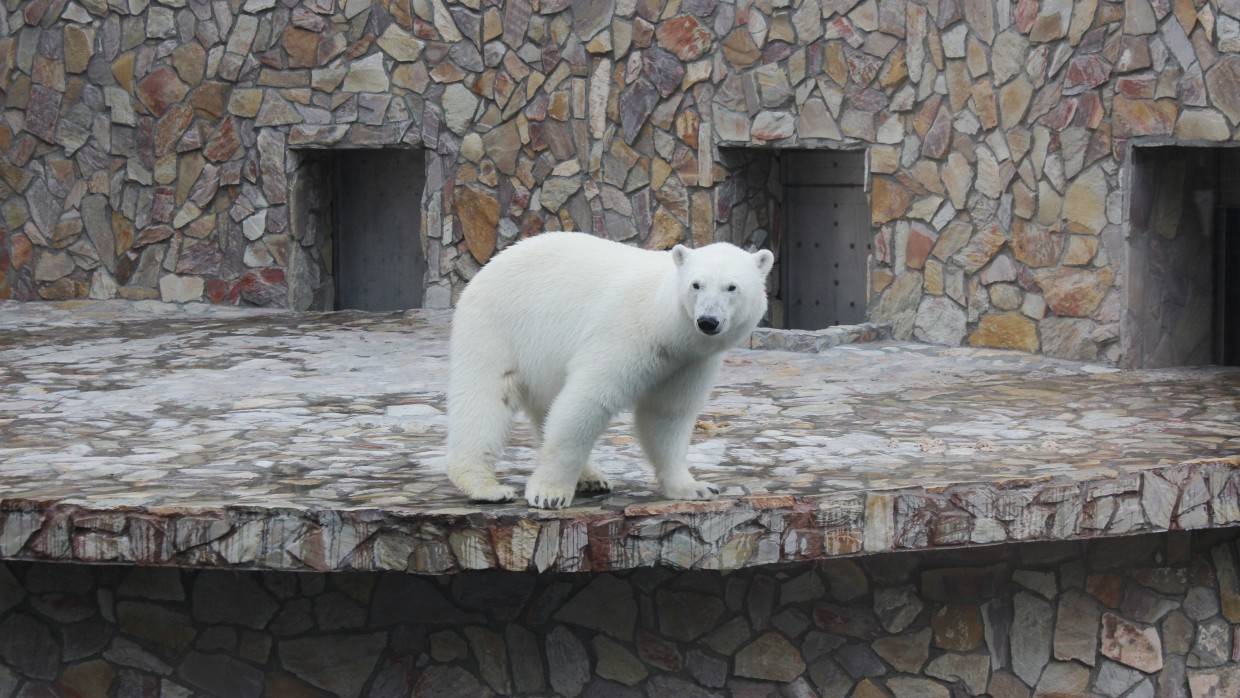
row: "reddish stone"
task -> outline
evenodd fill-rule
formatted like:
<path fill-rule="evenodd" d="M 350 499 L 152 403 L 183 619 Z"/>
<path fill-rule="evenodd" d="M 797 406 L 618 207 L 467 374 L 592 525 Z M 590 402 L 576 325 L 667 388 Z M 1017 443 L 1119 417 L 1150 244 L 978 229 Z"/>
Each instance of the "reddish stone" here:
<path fill-rule="evenodd" d="M 154 141 L 155 149 L 155 156 L 158 158 L 175 152 L 175 147 L 182 134 L 189 127 L 193 120 L 194 112 L 193 108 L 185 104 L 178 104 L 171 107 L 156 124 Z"/>
<path fill-rule="evenodd" d="M 1133 100 L 1118 95 L 1113 101 L 1112 118 L 1115 137 L 1125 137 L 1147 135 L 1168 135 L 1173 132 L 1178 112 L 1175 101 L 1170 99 L 1156 100 Z"/>
<path fill-rule="evenodd" d="M 18 233 L 12 236 L 9 247 L 10 253 L 10 263 L 13 269 L 20 270 L 28 264 L 33 255 L 33 246 L 27 236 L 21 233 Z M 2 239 L 0 239 L 0 251 L 4 250 Z M 0 236 L 4 233 L 3 228 L 0 228 Z M 4 265 L 0 265 L 1 271 Z"/>
<path fill-rule="evenodd" d="M 1072 95 L 1084 92 L 1104 83 L 1109 79 L 1112 67 L 1097 54 L 1086 54 L 1074 57 L 1068 65 L 1063 87 L 1063 95 Z"/>
<path fill-rule="evenodd" d="M 1038 15 L 1039 9 L 1039 4 L 1038 0 L 1019 0 L 1015 12 L 1014 25 L 1018 32 L 1022 34 L 1028 34 L 1031 30 Z"/>
<path fill-rule="evenodd" d="M 1029 267 L 1047 267 L 1055 265 L 1058 261 L 1062 247 L 1062 236 L 1053 232 L 1045 226 L 1018 218 L 1013 219 L 1011 245 L 1015 258 Z"/>
<path fill-rule="evenodd" d="M 1097 92 L 1090 92 L 1079 96 L 1077 100 L 1077 109 L 1071 123 L 1075 126 L 1084 127 L 1091 130 L 1099 127 L 1105 114 L 1101 99 Z"/>
<path fill-rule="evenodd" d="M 1038 284 L 1043 290 L 1047 304 L 1057 315 L 1072 317 L 1087 317 L 1096 309 L 1111 286 L 1114 279 L 1114 272 L 1106 268 L 1096 270 L 1079 268 L 1064 267 L 1056 269 L 1040 270 L 1033 272 Z"/>
<path fill-rule="evenodd" d="M 41 85 L 32 85 L 30 89 L 25 115 L 25 129 L 29 132 L 48 142 L 54 141 L 56 127 L 59 116 L 59 111 L 62 95 L 55 91 Z"/>
<path fill-rule="evenodd" d="M 219 127 L 207 142 L 203 152 L 206 158 L 215 162 L 222 162 L 231 159 L 240 148 L 240 142 L 234 119 L 229 116 Z"/>
<path fill-rule="evenodd" d="M 155 69 L 138 83 L 136 91 L 139 99 L 155 117 L 161 116 L 168 110 L 170 106 L 182 100 L 188 93 L 188 86 L 180 80 L 174 69 L 165 66 Z"/>
<path fill-rule="evenodd" d="M 1151 74 L 1141 74 L 1143 75 L 1120 77 L 1116 83 L 1117 94 L 1134 99 L 1148 99 L 1154 96 L 1157 84 L 1157 77 Z"/>
<path fill-rule="evenodd" d="M 1055 131 L 1061 130 L 1071 123 L 1075 115 L 1078 104 L 1078 100 L 1075 98 L 1063 99 L 1055 104 L 1052 109 L 1038 120 L 1039 123 Z"/>
<path fill-rule="evenodd" d="M 151 210 L 152 220 L 158 223 L 168 223 L 172 221 L 174 215 L 176 203 L 175 200 L 175 193 L 172 187 L 163 186 L 155 189 Z"/>
<path fill-rule="evenodd" d="M 639 655 L 644 662 L 657 668 L 672 672 L 678 672 L 682 666 L 682 660 L 675 643 L 664 639 L 644 630 L 638 630 L 636 644 Z"/>
<path fill-rule="evenodd" d="M 242 277 L 239 283 L 240 296 L 248 302 L 261 306 L 281 306 L 287 301 L 288 288 L 283 270 L 274 268 L 267 268 L 257 271 L 250 271 Z"/>
<path fill-rule="evenodd" d="M 170 238 L 173 233 L 173 229 L 169 226 L 165 225 L 156 225 L 145 228 L 133 243 L 133 248 L 138 248 L 159 242 Z"/>
<path fill-rule="evenodd" d="M 945 156 L 951 141 L 951 125 L 952 117 L 951 112 L 947 105 L 941 105 L 937 115 L 926 134 L 922 147 L 922 156 L 939 159 Z"/>
<path fill-rule="evenodd" d="M 656 35 L 659 46 L 673 53 L 683 61 L 695 60 L 704 54 L 711 44 L 712 34 L 697 18 L 691 15 L 682 15 L 661 23 L 656 31 Z"/>
<path fill-rule="evenodd" d="M 922 269 L 937 239 L 937 234 L 928 226 L 919 222 L 914 222 L 911 227 L 906 245 L 905 256 L 906 265 L 912 269 Z"/>
<path fill-rule="evenodd" d="M 218 304 L 236 305 L 240 299 L 241 291 L 241 287 L 240 283 L 231 283 L 224 280 L 216 279 L 210 279 L 205 282 L 205 294 L 210 303 Z"/>
<path fill-rule="evenodd" d="M 464 239 L 471 254 L 480 264 L 485 264 L 493 255 L 496 245 L 496 236 L 499 217 L 499 204 L 495 197 L 475 188 L 466 186 L 458 188 L 454 193 L 454 207 Z"/>

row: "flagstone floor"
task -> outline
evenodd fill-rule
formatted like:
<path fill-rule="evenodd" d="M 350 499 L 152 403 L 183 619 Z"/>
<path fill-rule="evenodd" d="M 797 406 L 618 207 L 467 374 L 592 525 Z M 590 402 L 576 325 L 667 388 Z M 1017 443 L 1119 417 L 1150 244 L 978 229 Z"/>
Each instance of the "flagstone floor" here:
<path fill-rule="evenodd" d="M 448 317 L 446 313 L 293 315 L 279 312 L 108 302 L 60 304 L 0 303 L 0 509 L 72 506 L 92 511 L 189 512 L 234 508 L 302 512 L 379 510 L 399 515 L 552 516 L 514 505 L 474 505 L 457 495 L 442 472 Z M 1147 469 L 1240 455 L 1240 370 L 1212 368 L 1134 372 L 999 351 L 881 342 L 839 346 L 819 354 L 733 350 L 694 436 L 690 457 L 698 476 L 721 485 L 723 500 L 766 495 L 818 496 L 912 488 L 927 491 L 973 483 L 1002 486 L 1117 481 Z M 613 495 L 580 499 L 558 518 L 661 509 L 626 414 L 608 431 L 595 451 L 595 462 L 613 478 Z M 535 454 L 531 431 L 521 422 L 500 470 L 502 479 L 521 485 L 530 473 Z"/>

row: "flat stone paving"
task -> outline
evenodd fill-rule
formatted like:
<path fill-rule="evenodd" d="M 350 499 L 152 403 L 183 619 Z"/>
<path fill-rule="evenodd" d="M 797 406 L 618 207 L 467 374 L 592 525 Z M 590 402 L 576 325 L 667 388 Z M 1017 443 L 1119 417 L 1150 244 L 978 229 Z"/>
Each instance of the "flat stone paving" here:
<path fill-rule="evenodd" d="M 1126 371 L 1008 352 L 884 342 L 840 346 L 817 354 L 740 350 L 732 352 L 695 434 L 690 457 L 698 476 L 722 485 L 722 499 L 707 503 L 661 502 L 624 414 L 596 447 L 595 462 L 613 478 L 613 495 L 580 499 L 568 511 L 544 512 L 517 505 L 475 505 L 456 494 L 442 473 L 449 314 L 443 312 L 310 314 L 109 302 L 0 305 L 0 557 L 293 569 L 395 569 L 439 573 L 471 568 L 590 570 L 664 564 L 685 567 L 731 567 L 897 549 L 1071 538 L 1240 524 L 1240 369 Z M 502 479 L 523 485 L 535 458 L 531 431 L 522 421 L 500 470 Z"/>

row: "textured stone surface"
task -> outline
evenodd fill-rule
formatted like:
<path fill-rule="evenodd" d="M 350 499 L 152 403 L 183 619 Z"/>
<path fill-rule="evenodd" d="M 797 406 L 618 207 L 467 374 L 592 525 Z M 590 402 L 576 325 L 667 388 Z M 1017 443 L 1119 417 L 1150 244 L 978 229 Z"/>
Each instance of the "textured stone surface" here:
<path fill-rule="evenodd" d="M 259 0 L 231 3 L 60 3 L 38 0 L 10 9 L 0 54 L 9 119 L 0 136 L 6 154 L 3 199 L 9 242 L 0 245 L 0 297 L 24 300 L 96 297 L 323 308 L 331 306 L 331 225 L 325 159 L 301 153 L 327 148 L 421 148 L 428 180 L 420 196 L 427 304 L 445 308 L 487 259 L 517 239 L 548 229 L 581 229 L 650 248 L 720 240 L 778 249 L 786 212 L 762 170 L 778 172 L 780 156 L 762 146 L 870 150 L 870 244 L 880 250 L 886 224 L 965 230 L 962 257 L 927 266 L 923 285 L 897 284 L 896 254 L 874 256 L 868 319 L 894 324 L 897 337 L 964 345 L 989 316 L 1011 312 L 1018 298 L 1004 286 L 984 305 L 964 291 L 1006 239 L 1023 272 L 1071 268 L 1118 279 L 1124 256 L 1061 235 L 1121 235 L 1129 211 L 1106 215 L 1106 201 L 1119 201 L 1133 138 L 1233 142 L 1240 117 L 1240 11 L 1229 4 L 1122 2 L 826 2 L 790 0 L 764 4 L 498 0 L 492 3 L 427 0 L 395 8 L 359 0 L 301 5 Z M 133 237 L 176 217 L 178 232 L 220 250 L 219 264 L 180 268 L 180 240 L 144 253 Z M 1076 355 L 1119 364 L 1127 348 L 1107 318 L 1084 314 Z M 271 229 L 247 226 L 257 245 L 233 246 L 235 224 L 268 214 Z M 153 222 L 151 200 L 176 191 L 174 214 Z M 1057 352 L 1058 344 L 1023 340 L 1008 345 L 1028 351 Z M 1051 275 L 1038 291 L 1049 298 L 1072 277 Z M 669 193 L 695 205 L 648 205 Z M 29 219 L 42 235 L 16 233 Z"/>
<path fill-rule="evenodd" d="M 1192 648 L 1170 642 L 1166 624 L 1146 628 L 1161 639 L 1162 669 L 1149 674 L 1108 657 L 1105 642 L 1073 659 L 1048 658 L 1029 685 L 1005 667 L 1028 647 L 1019 637 L 1027 631 L 1049 646 L 1076 632 L 1082 624 L 1061 609 L 1080 608 L 1082 579 L 1112 579 L 1121 589 L 1151 588 L 1180 610 L 1194 587 L 1218 596 L 1214 586 L 1190 587 L 1189 581 L 1216 577 L 1213 549 L 1235 546 L 1235 530 L 1113 538 L 1077 543 L 1015 544 L 983 549 L 863 555 L 831 567 L 846 569 L 876 589 L 906 584 L 926 607 L 898 636 L 854 625 L 847 636 L 835 634 L 838 619 L 864 617 L 872 611 L 871 592 L 837 602 L 827 585 L 808 584 L 820 574 L 820 563 L 803 562 L 722 573 L 702 570 L 642 571 L 624 576 L 470 571 L 438 579 L 398 573 L 235 572 L 233 589 L 259 588 L 272 595 L 274 618 L 258 629 L 197 619 L 222 617 L 229 599 L 183 592 L 215 583 L 218 572 L 182 569 L 175 578 L 100 566 L 0 561 L 0 579 L 9 580 L 11 604 L 0 627 L 19 632 L 0 634 L 0 687 L 16 696 L 39 695 L 30 687 L 53 685 L 63 694 L 87 697 L 124 695 L 427 696 L 547 695 L 590 696 L 836 695 L 879 698 L 967 695 L 1016 696 L 1233 696 L 1236 683 L 1235 661 L 1216 657 L 1204 666 L 1207 647 L 1229 646 L 1214 629 L 1232 630 L 1215 601 L 1213 615 L 1198 623 L 1176 610 L 1195 637 Z M 719 630 L 693 641 L 679 642 L 641 628 L 620 639 L 601 629 L 563 623 L 557 617 L 599 579 L 612 580 L 587 596 L 600 605 L 685 591 L 714 599 L 724 608 Z M 1017 609 L 1008 635 L 987 634 L 975 651 L 961 652 L 934 646 L 935 618 L 993 607 Z M 336 618 L 312 612 L 297 629 L 281 620 L 340 597 L 377 612 L 344 629 Z M 749 630 L 757 607 L 772 620 L 797 616 L 815 619 L 796 629 Z M 1022 624 L 1026 597 L 1045 612 L 1059 599 L 1061 608 L 1045 614 L 1048 634 Z M 128 607 L 159 608 L 163 615 L 156 625 L 127 623 Z M 393 589 L 405 606 L 442 602 L 451 612 L 393 612 Z M 664 610 L 653 603 L 643 615 L 653 627 L 662 627 Z M 1104 613 L 1134 627 L 1144 627 L 1123 608 Z M 81 625 L 96 627 L 101 640 L 83 645 Z M 163 638 L 190 637 L 193 642 L 165 644 L 149 632 L 154 627 Z M 726 645 L 715 635 L 725 628 L 735 637 Z M 106 531 L 109 524 L 96 518 L 93 531 Z"/>
<path fill-rule="evenodd" d="M 594 455 L 617 487 L 611 498 L 589 498 L 551 518 L 517 505 L 476 506 L 461 499 L 430 463 L 441 452 L 447 319 L 445 313 L 308 315 L 78 303 L 72 309 L 12 303 L 0 310 L 0 327 L 11 340 L 0 348 L 1 370 L 36 378 L 4 382 L 0 437 L 24 450 L 0 454 L 5 483 L 0 557 L 278 569 L 389 569 L 438 574 L 484 568 L 577 571 L 657 566 L 731 568 L 872 552 L 1232 525 L 1238 520 L 1236 463 L 1228 458 L 1235 440 L 1215 425 L 1234 423 L 1235 370 L 1118 371 L 987 350 L 942 349 L 898 343 L 841 345 L 815 354 L 740 350 L 728 356 L 713 398 L 700 417 L 690 454 L 724 490 L 721 500 L 709 503 L 659 502 L 627 417 L 605 435 Z M 842 562 L 826 588 L 841 603 L 865 597 L 870 616 L 845 625 L 898 632 L 922 613 L 905 579 L 872 586 Z M 624 582 L 601 575 L 560 611 L 559 622 L 626 640 L 638 624 L 640 602 L 611 593 Z M 270 621 L 276 609 L 269 590 L 245 586 L 231 575 L 205 576 L 187 594 L 234 600 L 205 621 L 249 626 Z M 693 589 L 672 589 L 648 601 L 689 617 L 659 632 L 692 642 L 719 628 L 723 612 L 710 596 Z M 381 607 L 370 614 L 406 618 L 446 617 L 447 605 L 413 577 L 400 587 L 380 587 Z M 85 461 L 64 433 L 92 440 L 100 428 L 128 430 L 126 446 Z M 533 459 L 528 426 L 520 424 L 500 476 L 520 484 Z M 62 357 L 84 355 L 107 369 L 113 389 L 101 416 L 92 372 L 66 371 Z M 1163 437 L 1167 411 L 1147 404 L 1150 390 L 1194 411 L 1176 421 L 1176 439 Z M 857 433 L 822 443 L 821 404 L 831 404 L 831 423 Z M 236 432 L 259 406 L 266 420 L 261 441 Z M 950 413 L 922 410 L 926 390 L 954 408 Z M 1235 587 L 1223 578 L 1225 613 L 1232 613 Z M 1143 473 L 1165 484 L 1163 496 L 1140 484 Z M 57 477 L 63 468 L 92 478 L 69 481 Z M 400 604 L 405 592 L 423 596 L 417 607 Z M 1154 575 L 1147 581 L 1165 590 L 1175 581 Z M 498 612 L 514 602 L 499 598 L 486 604 Z M 103 347 L 92 338 L 105 329 L 112 341 Z M 841 397 L 838 385 L 867 386 Z M 259 397 L 256 384 L 281 386 Z"/>

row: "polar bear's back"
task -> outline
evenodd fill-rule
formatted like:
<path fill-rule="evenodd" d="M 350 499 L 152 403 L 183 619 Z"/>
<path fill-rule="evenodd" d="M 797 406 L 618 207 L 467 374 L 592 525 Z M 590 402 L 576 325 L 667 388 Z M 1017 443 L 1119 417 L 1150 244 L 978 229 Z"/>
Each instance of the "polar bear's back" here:
<path fill-rule="evenodd" d="M 649 251 L 582 233 L 552 232 L 526 239 L 500 253 L 473 277 L 460 298 L 454 315 L 454 343 L 477 345 L 481 343 L 499 344 L 524 357 L 538 356 L 545 360 L 568 360 L 587 342 L 602 335 L 624 336 L 643 332 L 647 314 L 663 280 L 675 270 L 669 253 Z M 461 345 L 454 352 L 471 350 Z"/>

